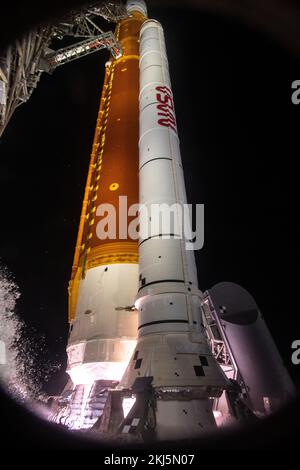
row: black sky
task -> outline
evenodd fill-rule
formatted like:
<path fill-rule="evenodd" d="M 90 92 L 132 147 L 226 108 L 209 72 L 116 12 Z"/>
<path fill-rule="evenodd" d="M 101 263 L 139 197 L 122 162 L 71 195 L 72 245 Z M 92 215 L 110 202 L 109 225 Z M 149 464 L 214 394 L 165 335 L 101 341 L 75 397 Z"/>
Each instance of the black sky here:
<path fill-rule="evenodd" d="M 297 198 L 298 188 L 297 151 L 300 106 L 291 103 L 291 83 L 298 78 L 299 63 L 281 45 L 262 33 L 245 27 L 232 20 L 194 11 L 153 9 L 151 15 L 162 22 L 165 32 L 189 203 L 205 203 L 205 246 L 196 256 L 200 288 L 204 290 L 221 281 L 233 281 L 241 284 L 253 294 L 268 324 L 288 368 L 296 381 L 300 384 L 300 366 L 293 366 L 290 361 L 292 340 L 299 339 L 297 288 L 297 266 L 299 228 Z M 52 76 L 44 75 L 29 102 L 17 110 L 0 143 L 0 188 L 2 204 L 0 242 L 0 258 L 14 275 L 22 294 L 18 306 L 18 312 L 28 325 L 46 338 L 47 356 L 65 362 L 65 348 L 67 336 L 67 290 L 101 89 L 107 52 L 100 52 L 57 69 Z M 54 376 L 48 390 L 58 392 L 64 377 L 63 372 Z"/>

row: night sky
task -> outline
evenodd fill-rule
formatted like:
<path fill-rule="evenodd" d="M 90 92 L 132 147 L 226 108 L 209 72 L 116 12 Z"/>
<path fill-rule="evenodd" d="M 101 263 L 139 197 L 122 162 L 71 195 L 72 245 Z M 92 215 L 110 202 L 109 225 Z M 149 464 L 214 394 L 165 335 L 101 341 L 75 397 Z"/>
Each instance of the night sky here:
<path fill-rule="evenodd" d="M 299 225 L 297 199 L 298 188 L 297 151 L 300 106 L 291 103 L 291 83 L 298 78 L 299 63 L 279 43 L 255 29 L 240 25 L 235 21 L 198 12 L 151 8 L 151 16 L 161 21 L 165 31 L 188 199 L 190 203 L 205 203 L 205 246 L 196 255 L 200 289 L 205 290 L 221 281 L 235 281 L 250 291 L 257 301 L 285 362 L 296 382 L 300 385 L 300 366 L 291 365 L 291 342 L 300 337 L 297 323 L 299 304 L 296 285 Z M 65 380 L 63 369 L 66 361 L 65 350 L 68 330 L 67 317 L 67 287 L 70 274 L 92 141 L 104 74 L 104 64 L 109 54 L 102 51 L 59 68 L 51 76 L 44 74 L 30 101 L 16 111 L 0 143 L 0 188 L 2 204 L 0 240 L 0 258 L 13 274 L 22 294 L 18 304 L 18 313 L 36 335 L 45 337 L 45 357 L 40 357 L 41 363 L 47 359 L 63 362 L 62 368 L 45 387 L 49 392 L 58 393 Z"/>

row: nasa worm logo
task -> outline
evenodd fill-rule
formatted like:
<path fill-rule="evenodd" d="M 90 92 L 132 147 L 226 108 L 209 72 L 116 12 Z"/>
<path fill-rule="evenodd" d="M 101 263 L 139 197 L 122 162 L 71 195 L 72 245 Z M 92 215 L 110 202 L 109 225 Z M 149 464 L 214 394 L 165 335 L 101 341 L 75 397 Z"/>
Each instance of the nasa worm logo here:
<path fill-rule="evenodd" d="M 158 120 L 158 124 L 170 128 L 177 133 L 177 129 L 175 116 L 174 103 L 171 90 L 165 86 L 157 86 L 156 89 L 157 93 L 156 98 L 158 102 L 157 107 L 158 112 L 158 116 L 162 116 Z"/>

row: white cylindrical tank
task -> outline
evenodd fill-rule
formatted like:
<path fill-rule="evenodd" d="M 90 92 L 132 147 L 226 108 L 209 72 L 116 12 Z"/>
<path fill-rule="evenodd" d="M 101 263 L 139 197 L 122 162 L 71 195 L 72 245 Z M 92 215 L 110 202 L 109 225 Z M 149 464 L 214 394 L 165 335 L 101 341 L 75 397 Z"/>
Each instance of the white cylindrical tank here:
<path fill-rule="evenodd" d="M 201 293 L 198 288 L 194 251 L 186 249 L 186 241 L 182 233 L 183 221 L 181 217 L 186 199 L 186 195 L 173 100 L 163 30 L 160 24 L 154 20 L 146 20 L 142 27 L 140 37 L 140 135 L 139 146 L 140 215 L 141 227 L 148 233 L 139 240 L 139 290 L 135 304 L 139 311 L 138 322 L 138 340 L 134 355 L 121 382 L 123 387 L 130 388 L 137 377 L 153 377 L 152 385 L 158 397 L 156 412 L 156 432 L 158 439 L 171 438 L 194 436 L 209 426 L 215 425 L 209 397 L 220 395 L 226 383 L 224 376 L 212 355 L 204 335 L 201 322 L 200 301 Z M 160 223 L 154 208 L 164 204 L 168 208 L 173 208 L 173 215 L 168 225 L 168 217 L 163 217 Z"/>
<path fill-rule="evenodd" d="M 291 380 L 268 328 L 252 295 L 242 287 L 230 282 L 221 282 L 212 287 L 208 292 L 216 313 L 221 330 L 221 335 L 225 337 L 238 370 L 239 374 L 243 381 L 251 409 L 255 412 L 264 414 L 279 408 L 292 398 L 295 392 L 294 386 Z"/>

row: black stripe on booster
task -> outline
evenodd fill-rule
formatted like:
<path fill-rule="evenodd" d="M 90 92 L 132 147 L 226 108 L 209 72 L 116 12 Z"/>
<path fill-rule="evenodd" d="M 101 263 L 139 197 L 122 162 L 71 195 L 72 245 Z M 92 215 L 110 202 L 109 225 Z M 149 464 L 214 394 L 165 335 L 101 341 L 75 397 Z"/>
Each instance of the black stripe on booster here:
<path fill-rule="evenodd" d="M 158 284 L 162 283 L 171 282 L 181 283 L 185 283 L 185 281 L 183 280 L 170 279 L 166 279 L 166 280 L 153 281 L 146 284 L 140 287 L 138 291 L 139 291 L 144 288 L 150 285 Z"/>
<path fill-rule="evenodd" d="M 164 239 L 160 237 L 162 237 L 167 236 L 172 238 L 170 239 L 181 239 L 181 236 L 173 233 L 164 233 L 166 234 L 160 233 L 160 234 L 154 235 L 142 240 L 139 244 L 140 247 L 144 242 L 145 242 L 152 239 Z M 174 238 L 177 237 L 179 238 Z"/>
<path fill-rule="evenodd" d="M 166 320 L 154 321 L 143 324 L 138 327 L 138 329 L 142 329 L 141 328 L 153 325 L 167 323 L 185 323 L 185 324 L 189 323 L 188 320 L 180 320 L 172 319 L 170 320 Z"/>

